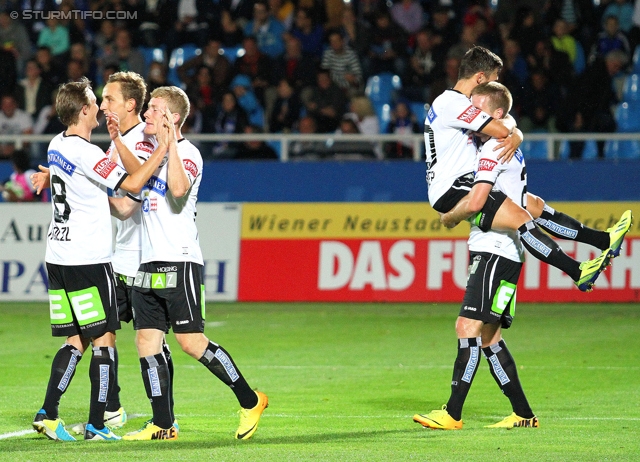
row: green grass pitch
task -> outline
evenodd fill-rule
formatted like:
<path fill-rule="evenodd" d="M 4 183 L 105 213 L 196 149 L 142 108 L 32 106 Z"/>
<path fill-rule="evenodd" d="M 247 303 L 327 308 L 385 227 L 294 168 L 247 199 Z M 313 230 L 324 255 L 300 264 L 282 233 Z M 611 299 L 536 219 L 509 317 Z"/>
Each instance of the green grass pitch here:
<path fill-rule="evenodd" d="M 52 357 L 62 342 L 50 336 L 47 304 L 0 303 L 0 461 L 25 461 L 125 460 L 130 461 L 287 461 L 310 460 L 345 461 L 429 460 L 440 461 L 625 461 L 640 460 L 640 306 L 636 304 L 519 304 L 515 323 L 504 335 L 518 365 L 521 381 L 541 424 L 541 428 L 505 430 L 483 428 L 511 413 L 510 405 L 491 377 L 485 359 L 479 370 L 463 411 L 464 429 L 448 432 L 427 430 L 412 421 L 412 415 L 438 408 L 448 399 L 452 364 L 456 355 L 455 320 L 459 305 L 441 304 L 208 304 L 206 335 L 229 350 L 251 386 L 267 392 L 270 403 L 252 440 L 234 441 L 238 406 L 232 393 L 201 365 L 181 352 L 170 333 L 175 366 L 175 408 L 181 431 L 179 441 L 169 442 L 59 443 L 30 432 L 32 418 L 43 401 Z M 144 393 L 131 325 L 124 325 L 119 334 L 121 401 L 132 418 L 119 434 L 134 430 L 150 416 L 150 406 Z M 87 420 L 89 401 L 88 358 L 84 358 L 59 408 L 67 425 Z"/>

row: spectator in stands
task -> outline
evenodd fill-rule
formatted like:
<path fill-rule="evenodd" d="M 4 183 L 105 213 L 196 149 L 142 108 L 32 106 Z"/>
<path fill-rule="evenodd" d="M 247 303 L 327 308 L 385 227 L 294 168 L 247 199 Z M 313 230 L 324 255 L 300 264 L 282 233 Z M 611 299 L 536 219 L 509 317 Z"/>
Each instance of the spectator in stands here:
<path fill-rule="evenodd" d="M 362 71 L 358 57 L 354 50 L 344 45 L 344 41 L 341 35 L 336 29 L 329 33 L 329 43 L 330 47 L 324 52 L 321 63 L 321 68 L 329 70 L 331 78 L 336 85 L 348 94 L 357 93 L 362 90 L 363 82 L 363 78 Z"/>
<path fill-rule="evenodd" d="M 78 60 L 70 59 L 67 63 L 66 81 L 74 81 L 76 82 L 81 80 L 85 75 L 84 67 L 82 62 Z"/>
<path fill-rule="evenodd" d="M 56 16 L 51 16 L 46 22 L 47 26 L 41 30 L 38 38 L 37 45 L 49 47 L 54 58 L 62 59 L 62 57 L 69 49 L 70 45 L 68 29 L 60 24 Z"/>
<path fill-rule="evenodd" d="M 434 99 L 448 89 L 454 87 L 458 79 L 458 75 L 461 59 L 458 55 L 451 53 L 446 58 L 444 69 L 445 71 L 443 76 L 433 82 L 430 89 L 428 103 L 432 104 Z"/>
<path fill-rule="evenodd" d="M 330 140 L 327 145 L 328 151 L 334 153 L 333 157 L 341 159 L 351 159 L 355 160 L 375 157 L 373 150 L 372 144 L 363 137 L 363 141 L 339 140 L 334 141 Z M 341 134 L 350 135 L 361 134 L 357 122 L 355 114 L 349 113 L 343 115 L 340 121 L 339 126 L 335 133 L 339 135 Z"/>
<path fill-rule="evenodd" d="M 215 120 L 213 121 L 212 132 L 220 134 L 237 134 L 244 133 L 244 128 L 249 124 L 247 116 L 244 110 L 238 105 L 236 97 L 234 93 L 230 91 L 224 93 Z M 230 158 L 235 154 L 236 145 L 228 142 L 219 142 L 214 146 L 213 151 L 214 156 Z"/>
<path fill-rule="evenodd" d="M 359 57 L 365 56 L 371 39 L 371 27 L 369 23 L 357 17 L 353 9 L 349 5 L 345 4 L 342 16 L 342 23 L 337 29 L 341 34 L 344 40 L 345 46 L 347 46 L 354 50 Z"/>
<path fill-rule="evenodd" d="M 529 57 L 528 64 L 530 68 L 539 68 L 545 71 L 546 75 L 550 78 L 551 82 L 556 88 L 558 92 L 558 97 L 562 99 L 566 96 L 568 89 L 572 85 L 574 77 L 574 69 L 567 54 L 556 50 L 551 43 L 549 38 L 537 41 L 536 45 L 534 55 Z"/>
<path fill-rule="evenodd" d="M 277 89 L 277 96 L 269 118 L 269 129 L 271 133 L 287 132 L 291 132 L 294 125 L 300 117 L 302 108 L 302 104 L 293 84 L 288 80 L 284 78 L 279 81 Z"/>
<path fill-rule="evenodd" d="M 550 83 L 548 76 L 542 69 L 533 69 L 525 86 L 523 93 L 521 107 L 521 118 L 518 123 L 519 127 L 524 133 L 535 132 L 555 132 L 555 116 L 558 105 L 558 93 Z"/>
<path fill-rule="evenodd" d="M 380 122 L 378 118 L 371 102 L 366 96 L 360 95 L 351 98 L 348 109 L 350 114 L 356 115 L 354 119 L 358 126 L 359 132 L 365 135 L 375 135 L 380 134 Z"/>
<path fill-rule="evenodd" d="M 41 69 L 41 77 L 52 86 L 56 86 L 62 82 L 66 76 L 66 69 L 63 69 L 58 63 L 53 61 L 49 47 L 42 46 L 37 48 L 35 55 L 36 60 Z"/>
<path fill-rule="evenodd" d="M 294 16 L 295 10 L 295 6 L 292 1 L 288 0 L 269 0 L 268 2 L 270 11 L 273 17 L 283 24 L 286 30 L 290 30 L 293 23 Z"/>
<path fill-rule="evenodd" d="M 457 56 L 461 59 L 468 50 L 475 45 L 478 40 L 478 29 L 474 25 L 468 24 L 463 26 L 459 38 L 453 46 L 451 46 L 447 52 L 448 54 Z"/>
<path fill-rule="evenodd" d="M 519 44 L 523 57 L 528 61 L 534 56 L 535 52 L 536 43 L 544 38 L 541 26 L 537 21 L 533 9 L 527 6 L 523 6 L 517 9 L 513 25 L 510 32 L 510 38 L 514 39 Z"/>
<path fill-rule="evenodd" d="M 302 46 L 300 41 L 296 36 L 288 35 L 285 39 L 285 43 L 286 49 L 285 54 L 274 63 L 274 69 L 275 80 L 278 81 L 285 78 L 293 84 L 297 92 L 303 89 L 314 85 L 316 81 L 316 72 L 319 64 L 311 57 L 302 53 Z"/>
<path fill-rule="evenodd" d="M 72 60 L 76 60 L 82 62 L 83 74 L 93 81 L 96 75 L 96 71 L 95 62 L 91 58 L 84 43 L 71 43 L 69 57 Z"/>
<path fill-rule="evenodd" d="M 98 100 L 101 100 L 104 87 L 108 81 L 109 77 L 113 74 L 119 71 L 119 67 L 113 63 L 112 65 L 106 66 L 102 73 L 102 83 L 98 86 L 96 88 L 94 92 Z M 103 111 L 99 111 L 98 118 L 100 118 L 100 116 Z M 147 98 L 150 92 L 147 92 Z"/>
<path fill-rule="evenodd" d="M 245 51 L 244 55 L 236 60 L 234 66 L 234 73 L 246 75 L 251 79 L 251 86 L 258 97 L 260 101 L 264 102 L 264 94 L 266 89 L 269 85 L 272 74 L 272 62 L 268 55 L 261 52 L 258 48 L 256 39 L 252 36 L 248 36 L 243 39 L 243 47 Z"/>
<path fill-rule="evenodd" d="M 283 34 L 286 32 L 284 26 L 270 14 L 267 3 L 262 0 L 255 1 L 253 12 L 254 12 L 253 19 L 247 23 L 244 29 L 245 36 L 253 36 L 256 38 L 258 49 L 272 59 L 277 58 L 283 54 L 285 49 Z"/>
<path fill-rule="evenodd" d="M 242 143 L 237 150 L 233 157 L 236 160 L 278 160 L 279 156 L 273 148 L 268 145 L 262 140 L 249 140 Z M 264 132 L 260 127 L 253 125 L 247 125 L 244 130 L 244 134 L 259 134 Z"/>
<path fill-rule="evenodd" d="M 368 50 L 367 57 L 368 64 L 365 67 L 369 75 L 378 74 L 382 72 L 389 72 L 404 77 L 404 73 L 406 69 L 406 54 L 407 42 L 406 35 L 401 28 L 391 21 L 389 13 L 385 11 L 382 11 L 377 14 L 372 29 L 372 39 Z"/>
<path fill-rule="evenodd" d="M 607 6 L 604 11 L 603 16 L 604 21 L 601 27 L 606 28 L 605 22 L 609 16 L 615 16 L 618 20 L 619 28 L 623 33 L 628 34 L 631 30 L 633 26 L 633 22 L 634 6 L 626 0 L 612 0 Z"/>
<path fill-rule="evenodd" d="M 249 77 L 242 74 L 238 74 L 233 79 L 230 85 L 230 87 L 236 97 L 238 105 L 246 112 L 250 124 L 261 126 L 264 126 L 264 109 L 253 90 L 253 88 Z"/>
<path fill-rule="evenodd" d="M 31 49 L 32 45 L 26 29 L 20 21 L 12 20 L 9 15 L 10 11 L 3 9 L 0 12 L 0 42 L 5 50 L 12 53 L 16 61 L 18 73 L 22 73 L 26 61 L 31 55 Z"/>
<path fill-rule="evenodd" d="M 244 36 L 242 29 L 237 22 L 233 20 L 231 13 L 224 9 L 221 13 L 220 27 L 217 31 L 213 30 L 213 35 L 220 40 L 222 47 L 234 47 L 239 45 L 242 43 Z"/>
<path fill-rule="evenodd" d="M 233 21 L 238 21 L 239 24 L 244 25 L 252 19 L 253 15 L 254 0 L 220 0 L 219 3 L 223 11 L 227 11 Z"/>
<path fill-rule="evenodd" d="M 295 141 L 291 144 L 289 153 L 292 158 L 299 157 L 305 157 L 309 159 L 317 158 L 321 156 L 325 149 L 322 142 L 303 139 L 299 141 Z M 309 134 L 316 134 L 318 133 L 316 121 L 312 116 L 306 115 L 301 118 L 297 124 L 297 133 L 302 135 Z"/>
<path fill-rule="evenodd" d="M 409 64 L 407 73 L 403 81 L 403 86 L 401 93 L 406 97 L 412 100 L 425 102 L 429 99 L 430 86 L 436 78 L 440 77 L 444 72 L 444 63 L 445 57 L 442 53 L 442 48 L 436 46 L 435 36 L 430 29 L 424 29 L 417 32 L 415 36 L 415 48 L 409 58 Z"/>
<path fill-rule="evenodd" d="M 93 39 L 86 26 L 87 21 L 82 18 L 82 16 L 74 14 L 72 11 L 74 7 L 72 3 L 64 2 L 60 5 L 60 12 L 62 13 L 59 24 L 68 30 L 70 45 L 77 43 L 88 44 L 90 47 Z"/>
<path fill-rule="evenodd" d="M 177 70 L 180 81 L 184 83 L 188 86 L 193 84 L 195 79 L 194 71 L 198 69 L 202 66 L 206 66 L 211 71 L 211 82 L 213 89 L 213 98 L 218 101 L 220 96 L 231 80 L 232 74 L 232 67 L 228 59 L 220 54 L 220 49 L 221 45 L 220 41 L 214 38 L 210 38 L 200 54 L 187 61 L 181 66 Z"/>
<path fill-rule="evenodd" d="M 20 19 L 29 35 L 31 43 L 37 43 L 40 32 L 46 27 L 43 18 L 49 17 L 49 13 L 57 10 L 57 2 L 54 0 L 21 0 L 19 1 L 7 2 L 7 6 L 10 6 L 12 2 L 14 7 L 8 8 L 9 11 L 16 10 L 37 10 L 41 15 L 30 15 L 28 20 L 23 13 Z"/>
<path fill-rule="evenodd" d="M 454 14 L 452 10 L 447 6 L 439 5 L 434 8 L 431 20 L 428 26 L 434 33 L 435 37 L 434 39 L 437 46 L 442 46 L 446 49 L 449 45 L 458 41 L 459 37 L 457 26 L 453 20 Z"/>
<path fill-rule="evenodd" d="M 570 33 L 569 23 L 565 19 L 559 18 L 555 20 L 553 27 L 553 34 L 551 38 L 551 43 L 556 50 L 567 54 L 572 65 L 574 65 L 577 57 L 577 41 Z"/>
<path fill-rule="evenodd" d="M 5 93 L 12 93 L 15 91 L 17 83 L 17 64 L 14 55 L 11 51 L 5 50 L 0 47 L 0 92 Z"/>
<path fill-rule="evenodd" d="M 138 29 L 142 46 L 151 47 L 156 47 L 164 42 L 164 34 L 172 27 L 175 16 L 172 4 L 172 0 L 159 0 L 155 1 L 147 1 L 143 2 L 144 8 L 138 8 L 137 14 L 140 16 L 140 25 Z"/>
<path fill-rule="evenodd" d="M 20 81 L 16 95 L 19 109 L 26 111 L 34 120 L 42 108 L 50 104 L 51 94 L 54 88 L 47 82 L 42 79 L 41 74 L 41 70 L 34 58 L 27 61 L 25 68 L 25 78 Z"/>
<path fill-rule="evenodd" d="M 209 67 L 205 65 L 201 65 L 196 71 L 194 77 L 187 86 L 186 92 L 192 105 L 202 112 L 203 117 L 214 117 L 217 102 L 216 93 L 216 88 L 213 83 L 211 71 Z"/>
<path fill-rule="evenodd" d="M 65 130 L 66 126 L 58 119 L 56 108 L 56 98 L 58 90 L 56 89 L 52 91 L 50 104 L 42 108 L 38 115 L 32 131 L 36 134 L 57 134 Z"/>
<path fill-rule="evenodd" d="M 300 40 L 302 47 L 302 53 L 311 57 L 319 62 L 322 56 L 324 44 L 324 31 L 322 26 L 314 23 L 310 11 L 304 8 L 298 8 L 295 13 L 295 19 L 294 24 L 291 30 L 291 34 Z"/>
<path fill-rule="evenodd" d="M 424 10 L 418 1 L 414 0 L 397 0 L 390 10 L 391 17 L 395 23 L 401 27 L 407 35 L 412 35 L 418 32 L 424 24 Z"/>
<path fill-rule="evenodd" d="M 571 87 L 568 96 L 561 106 L 557 123 L 559 130 L 565 132 L 592 132 L 599 133 L 614 132 L 616 128 L 616 122 L 611 108 L 618 102 L 614 84 L 614 78 L 628 63 L 628 57 L 620 50 L 613 50 L 608 53 L 604 59 L 599 58 L 595 60 Z M 584 147 L 584 142 L 570 142 L 570 158 L 580 158 Z M 604 158 L 604 141 L 597 141 L 598 149 L 598 157 Z"/>
<path fill-rule="evenodd" d="M 597 57 L 602 57 L 607 56 L 608 52 L 616 49 L 623 51 L 629 58 L 631 54 L 630 46 L 626 36 L 619 28 L 618 19 L 616 16 L 610 15 L 604 21 L 603 30 L 598 33 L 590 53 L 589 60 L 590 62 L 594 61 Z"/>
<path fill-rule="evenodd" d="M 121 72 L 131 71 L 143 75 L 145 71 L 145 64 L 144 57 L 140 51 L 132 47 L 131 42 L 131 36 L 129 31 L 125 29 L 120 29 L 116 31 L 115 40 L 115 48 L 111 54 L 105 56 L 102 62 L 104 67 L 113 64 L 118 66 Z"/>
<path fill-rule="evenodd" d="M 317 126 L 318 133 L 326 133 L 334 131 L 337 127 L 342 116 L 345 110 L 345 94 L 331 79 L 329 70 L 323 68 L 318 71 L 317 76 L 317 84 L 311 91 L 308 100 L 304 101 L 308 113 L 316 120 Z"/>
<path fill-rule="evenodd" d="M 395 106 L 391 114 L 391 120 L 388 129 L 388 133 L 399 134 L 410 134 L 422 132 L 422 121 L 418 122 L 415 115 L 410 110 L 408 105 L 404 101 L 399 101 Z M 410 139 L 406 141 L 399 141 L 386 143 L 384 148 L 385 154 L 385 158 L 392 159 L 413 159 L 413 144 Z"/>
<path fill-rule="evenodd" d="M 146 83 L 147 83 L 147 91 L 145 104 L 147 103 L 151 93 L 157 88 L 164 86 L 171 86 L 167 79 L 167 69 L 164 63 L 153 61 L 150 65 Z"/>
<path fill-rule="evenodd" d="M 16 100 L 14 96 L 10 94 L 2 96 L 0 103 L 0 134 L 12 135 L 21 134 L 29 134 L 33 133 L 33 119 L 27 112 L 19 108 Z M 22 142 L 15 143 L 16 149 L 22 149 Z"/>
<path fill-rule="evenodd" d="M 29 156 L 24 150 L 13 150 L 13 145 L 9 145 L 13 151 L 10 156 L 12 163 L 13 171 L 8 181 L 0 185 L 0 189 L 3 199 L 8 202 L 32 202 L 41 200 L 39 194 L 38 196 L 29 178 L 31 174 L 35 173 L 35 170 L 31 169 Z"/>
<path fill-rule="evenodd" d="M 522 102 L 522 90 L 529 77 L 529 71 L 527 63 L 521 53 L 518 42 L 510 38 L 507 38 L 503 40 L 501 57 L 503 61 L 503 68 L 500 74 L 500 80 L 510 91 L 513 97 L 514 103 L 512 109 L 512 113 L 517 119 Z"/>
<path fill-rule="evenodd" d="M 113 53 L 114 49 L 115 49 L 116 29 L 114 22 L 110 20 L 103 20 L 100 25 L 100 30 L 95 34 L 94 40 L 96 51 L 98 57 L 107 56 Z"/>
<path fill-rule="evenodd" d="M 167 33 L 166 41 L 169 51 L 184 44 L 194 44 L 199 47 L 204 46 L 209 35 L 210 22 L 214 20 L 217 16 L 217 5 L 213 2 L 209 2 L 189 0 L 179 0 L 173 4 L 174 12 L 167 12 L 173 18 L 178 18 L 166 33 Z"/>

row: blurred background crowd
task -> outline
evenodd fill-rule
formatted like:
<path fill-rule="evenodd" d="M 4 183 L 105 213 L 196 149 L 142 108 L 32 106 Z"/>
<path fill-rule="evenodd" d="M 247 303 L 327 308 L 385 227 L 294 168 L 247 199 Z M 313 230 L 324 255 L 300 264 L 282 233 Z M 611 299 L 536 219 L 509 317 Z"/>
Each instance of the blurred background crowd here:
<path fill-rule="evenodd" d="M 461 57 L 471 45 L 484 45 L 501 56 L 505 64 L 500 79 L 514 94 L 513 114 L 524 133 L 640 131 L 640 117 L 620 112 L 637 106 L 636 46 L 640 43 L 640 1 L 614 0 L 231 0 L 0 0 L 0 134 L 57 134 L 63 129 L 55 114 L 55 89 L 60 83 L 86 76 L 93 81 L 97 97 L 110 74 L 119 71 L 135 71 L 144 76 L 150 89 L 169 84 L 182 86 L 190 97 L 192 109 L 184 130 L 188 133 L 345 133 L 350 134 L 421 133 L 426 104 L 455 83 Z M 267 143 L 200 143 L 204 159 L 253 158 L 276 159 L 279 154 Z M 389 159 L 413 157 L 411 143 L 394 142 L 377 145 L 364 155 Z M 354 144 L 324 150 L 311 143 L 294 143 L 290 155 L 320 157 L 359 150 Z M 38 156 L 12 143 L 3 143 L 0 157 Z M 579 158 L 584 151 L 584 143 L 569 143 L 567 157 Z M 597 142 L 595 156 L 605 157 L 605 142 Z M 107 132 L 103 123 L 98 131 Z"/>

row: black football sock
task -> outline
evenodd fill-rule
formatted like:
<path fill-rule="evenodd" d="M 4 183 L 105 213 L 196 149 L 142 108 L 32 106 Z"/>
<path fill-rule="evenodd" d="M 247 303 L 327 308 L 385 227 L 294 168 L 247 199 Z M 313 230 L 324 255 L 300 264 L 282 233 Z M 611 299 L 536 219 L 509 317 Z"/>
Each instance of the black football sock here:
<path fill-rule="evenodd" d="M 518 377 L 516 364 L 503 339 L 497 343 L 482 349 L 489 363 L 491 373 L 498 385 L 511 402 L 513 411 L 520 417 L 528 419 L 534 417 L 533 413 L 526 398 Z"/>
<path fill-rule="evenodd" d="M 146 392 L 151 404 L 153 413 L 153 423 L 157 426 L 164 429 L 169 429 L 173 424 L 173 416 L 171 415 L 169 398 L 170 394 L 170 378 L 169 371 L 164 354 L 160 353 L 155 355 L 140 358 L 142 376 Z"/>
<path fill-rule="evenodd" d="M 572 240 L 589 244 L 604 251 L 610 244 L 610 238 L 607 232 L 598 230 L 585 226 L 577 220 L 561 212 L 556 211 L 552 207 L 545 205 L 541 216 L 534 221 L 550 235 L 558 238 Z"/>
<path fill-rule="evenodd" d="M 114 369 L 114 349 L 110 347 L 93 347 L 93 354 L 91 360 L 89 371 L 89 375 L 91 384 L 91 397 L 89 417 L 89 423 L 93 425 L 96 429 L 104 429 L 104 413 L 106 409 L 109 386 L 113 383 Z"/>
<path fill-rule="evenodd" d="M 109 391 L 106 410 L 110 412 L 118 411 L 121 406 L 119 398 L 120 388 L 118 382 L 118 369 L 119 361 L 117 348 L 114 348 L 114 365 L 113 369 L 114 373 L 114 378 Z"/>
<path fill-rule="evenodd" d="M 58 408 L 61 396 L 65 393 L 75 374 L 77 363 L 82 359 L 82 353 L 72 345 L 64 343 L 54 357 L 51 368 L 50 377 L 44 402 L 42 407 L 46 412 L 49 419 L 58 419 Z"/>
<path fill-rule="evenodd" d="M 171 353 L 170 349 L 166 341 L 163 344 L 163 351 L 167 364 L 169 375 L 169 390 L 170 410 L 172 421 L 175 420 L 174 407 L 173 389 L 174 367 Z"/>
<path fill-rule="evenodd" d="M 447 411 L 452 418 L 456 420 L 461 420 L 461 414 L 464 403 L 479 365 L 481 340 L 478 338 L 460 338 L 458 341 L 458 353 L 454 365 L 451 387 L 451 394 L 447 406 Z"/>
<path fill-rule="evenodd" d="M 203 355 L 199 360 L 203 364 L 217 377 L 231 388 L 239 402 L 242 408 L 250 409 L 256 406 L 258 402 L 258 398 L 255 392 L 251 389 L 228 353 L 220 346 L 210 341 L 208 346 Z"/>
<path fill-rule="evenodd" d="M 520 240 L 529 252 L 536 258 L 563 271 L 575 281 L 579 281 L 581 273 L 580 263 L 574 260 L 566 254 L 554 240 L 546 234 L 532 220 L 522 225 L 519 229 L 518 228 Z"/>

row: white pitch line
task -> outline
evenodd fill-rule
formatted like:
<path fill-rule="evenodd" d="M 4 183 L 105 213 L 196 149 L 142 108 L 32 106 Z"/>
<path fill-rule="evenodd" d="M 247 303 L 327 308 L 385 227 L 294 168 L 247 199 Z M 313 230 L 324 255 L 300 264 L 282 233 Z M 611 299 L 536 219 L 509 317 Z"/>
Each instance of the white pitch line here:
<path fill-rule="evenodd" d="M 29 430 L 24 430 L 13 432 L 2 434 L 0 434 L 0 439 L 5 439 L 13 437 L 22 436 L 32 433 L 35 433 L 35 430 L 31 429 L 27 429 Z"/>

